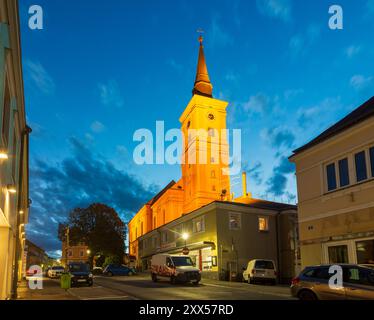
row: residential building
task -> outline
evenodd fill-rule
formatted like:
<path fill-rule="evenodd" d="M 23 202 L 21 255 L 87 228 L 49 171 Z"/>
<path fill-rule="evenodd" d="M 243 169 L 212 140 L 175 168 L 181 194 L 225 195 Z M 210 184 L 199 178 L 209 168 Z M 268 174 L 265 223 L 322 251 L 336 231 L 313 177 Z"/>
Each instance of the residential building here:
<path fill-rule="evenodd" d="M 302 266 L 324 263 L 374 263 L 374 97 L 373 97 L 311 141 L 295 151 L 289 160 L 296 164 L 297 185 L 299 202 L 298 207 Z"/>
<path fill-rule="evenodd" d="M 139 256 L 142 262 L 142 270 L 150 269 L 151 256 L 158 253 L 166 253 L 183 255 L 186 247 L 189 251 L 188 255 L 193 259 L 205 278 L 227 280 L 231 274 L 242 274 L 242 268 L 247 266 L 248 262 L 253 259 L 273 259 L 279 271 L 279 281 L 286 283 L 299 271 L 299 264 L 297 228 L 297 206 L 254 199 L 250 204 L 246 204 L 224 201 L 214 201 L 164 225 L 144 235 L 139 238 Z M 182 235 L 189 236 L 183 239 Z"/>
<path fill-rule="evenodd" d="M 41 248 L 32 242 L 27 239 L 26 242 L 25 248 L 26 258 L 26 269 L 28 270 L 31 266 L 35 266 L 35 265 L 39 266 L 43 268 L 47 266 L 49 261 L 49 258 L 44 249 Z"/>
<path fill-rule="evenodd" d="M 84 243 L 80 243 L 72 245 L 67 245 L 65 241 L 62 244 L 62 256 L 61 261 L 62 265 L 66 266 L 67 264 L 75 262 L 82 262 L 86 263 L 89 262 L 89 250 L 88 246 Z"/>
<path fill-rule="evenodd" d="M 17 281 L 22 277 L 25 237 L 25 225 L 28 221 L 29 196 L 28 191 L 28 151 L 29 145 L 28 136 L 31 131 L 26 124 L 26 120 L 21 59 L 20 28 L 18 10 L 18 0 L 0 0 L 0 299 L 8 299 L 16 294 Z"/>

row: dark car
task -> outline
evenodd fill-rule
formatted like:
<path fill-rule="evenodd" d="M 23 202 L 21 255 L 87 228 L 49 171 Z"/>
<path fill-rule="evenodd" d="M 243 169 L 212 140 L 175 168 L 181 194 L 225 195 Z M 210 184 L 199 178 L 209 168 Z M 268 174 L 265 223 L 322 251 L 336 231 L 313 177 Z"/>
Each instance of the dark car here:
<path fill-rule="evenodd" d="M 342 269 L 342 286 L 338 287 L 334 287 L 329 284 L 329 281 L 332 276 L 332 270 L 330 273 L 330 267 L 333 265 L 323 265 L 306 267 L 300 274 L 300 275 L 292 280 L 291 291 L 292 295 L 302 300 L 359 300 L 374 299 L 374 269 L 359 265 L 339 264 Z"/>
<path fill-rule="evenodd" d="M 68 270 L 71 275 L 71 287 L 76 286 L 81 283 L 87 284 L 88 286 L 92 286 L 93 284 L 93 276 L 90 270 L 90 266 L 88 264 L 84 263 L 70 263 L 68 266 Z"/>
<path fill-rule="evenodd" d="M 135 274 L 136 274 L 136 272 L 134 268 L 132 268 L 122 265 L 112 264 L 108 264 L 103 271 L 103 274 L 109 276 L 116 276 L 114 275 L 123 276 L 131 276 Z"/>

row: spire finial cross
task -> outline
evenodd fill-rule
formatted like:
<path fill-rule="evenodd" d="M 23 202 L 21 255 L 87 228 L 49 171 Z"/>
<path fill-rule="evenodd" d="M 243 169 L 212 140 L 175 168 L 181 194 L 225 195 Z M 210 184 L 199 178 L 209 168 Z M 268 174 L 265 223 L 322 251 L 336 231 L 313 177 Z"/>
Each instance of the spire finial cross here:
<path fill-rule="evenodd" d="M 203 37 L 204 31 L 202 28 L 198 28 L 200 29 L 197 29 L 197 33 L 199 34 L 199 41 L 201 45 L 203 41 Z"/>

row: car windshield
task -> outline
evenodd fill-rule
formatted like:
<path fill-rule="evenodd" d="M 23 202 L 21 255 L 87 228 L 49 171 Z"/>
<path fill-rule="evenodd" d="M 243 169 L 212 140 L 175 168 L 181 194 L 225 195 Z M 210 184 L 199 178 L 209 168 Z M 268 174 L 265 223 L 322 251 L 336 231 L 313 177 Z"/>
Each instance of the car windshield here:
<path fill-rule="evenodd" d="M 53 269 L 51 270 L 64 270 L 64 267 L 60 266 L 56 266 L 51 268 Z"/>
<path fill-rule="evenodd" d="M 274 266 L 272 261 L 264 260 L 257 260 L 255 264 L 255 268 L 258 269 L 274 269 Z"/>
<path fill-rule="evenodd" d="M 69 265 L 69 271 L 72 272 L 88 272 L 89 270 L 89 266 L 86 264 L 71 264 L 73 265 Z"/>
<path fill-rule="evenodd" d="M 190 257 L 187 257 L 180 256 L 176 257 L 172 257 L 172 259 L 174 266 L 192 266 L 194 265 Z"/>

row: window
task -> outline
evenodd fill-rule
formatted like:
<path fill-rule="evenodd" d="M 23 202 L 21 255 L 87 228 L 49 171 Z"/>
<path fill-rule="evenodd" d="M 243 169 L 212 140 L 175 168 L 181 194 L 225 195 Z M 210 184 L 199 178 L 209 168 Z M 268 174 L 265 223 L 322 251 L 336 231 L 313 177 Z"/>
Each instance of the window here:
<path fill-rule="evenodd" d="M 214 164 L 215 162 L 215 158 L 213 157 L 211 157 L 211 164 Z"/>
<path fill-rule="evenodd" d="M 330 279 L 331 275 L 329 273 L 329 268 L 325 267 L 321 267 L 323 268 L 315 268 L 307 270 L 303 275 L 306 277 L 313 279 L 327 280 Z"/>
<path fill-rule="evenodd" d="M 348 263 L 348 249 L 347 245 L 340 245 L 338 246 L 332 246 L 328 247 L 329 262 L 332 264 L 341 263 Z"/>
<path fill-rule="evenodd" d="M 68 256 L 71 257 L 73 255 L 71 250 L 68 251 Z"/>
<path fill-rule="evenodd" d="M 347 266 L 343 267 L 343 274 L 344 282 L 346 282 L 350 284 L 359 284 L 363 285 L 374 286 L 374 271 L 369 269 L 356 267 L 345 267 Z"/>
<path fill-rule="evenodd" d="M 142 232 L 144 231 L 143 228 L 143 222 L 141 222 L 141 235 L 145 234 Z"/>
<path fill-rule="evenodd" d="M 211 170 L 211 178 L 216 178 L 215 170 Z"/>
<path fill-rule="evenodd" d="M 350 181 L 349 180 L 349 174 L 348 163 L 348 159 L 346 158 L 339 161 L 339 173 L 340 187 L 343 187 L 349 185 Z"/>
<path fill-rule="evenodd" d="M 153 229 L 156 229 L 156 216 L 154 216 L 153 219 Z"/>
<path fill-rule="evenodd" d="M 367 178 L 367 169 L 366 164 L 365 151 L 363 151 L 356 154 L 355 155 L 356 174 L 357 183 L 358 182 L 368 179 Z"/>
<path fill-rule="evenodd" d="M 359 264 L 374 264 L 374 239 L 371 240 L 361 241 L 356 242 L 356 246 L 357 262 Z"/>
<path fill-rule="evenodd" d="M 216 191 L 216 189 L 215 185 L 212 185 L 212 191 Z"/>
<path fill-rule="evenodd" d="M 81 249 L 80 253 L 80 257 L 83 257 L 84 253 Z"/>
<path fill-rule="evenodd" d="M 333 163 L 328 165 L 327 165 L 326 169 L 327 177 L 327 183 L 328 191 L 331 191 L 336 189 L 337 187 L 336 177 L 335 168 L 335 164 Z"/>
<path fill-rule="evenodd" d="M 202 216 L 193 220 L 193 232 L 196 233 L 205 231 L 205 225 L 204 216 Z"/>
<path fill-rule="evenodd" d="M 5 90 L 4 95 L 5 93 L 4 102 L 3 118 L 2 125 L 2 135 L 4 139 L 5 146 L 7 147 L 8 145 L 9 128 L 10 122 L 10 108 L 11 102 L 9 88 L 7 79 L 5 79 Z"/>
<path fill-rule="evenodd" d="M 267 217 L 259 217 L 258 220 L 258 227 L 259 231 L 263 231 L 262 232 L 270 230 L 269 229 L 269 218 Z"/>
<path fill-rule="evenodd" d="M 239 213 L 229 213 L 229 229 L 232 230 L 240 230 L 241 228 L 241 214 Z"/>
<path fill-rule="evenodd" d="M 163 221 L 165 225 L 166 223 L 166 214 L 164 208 L 163 210 Z"/>
<path fill-rule="evenodd" d="M 166 231 L 162 233 L 162 241 L 163 243 L 167 243 L 168 241 L 168 235 L 167 231 Z"/>
<path fill-rule="evenodd" d="M 157 237 L 153 237 L 152 240 L 152 247 L 155 248 L 156 248 L 157 244 Z"/>
<path fill-rule="evenodd" d="M 211 128 L 208 128 L 208 136 L 211 137 L 215 137 L 215 129 Z"/>
<path fill-rule="evenodd" d="M 369 149 L 370 158 L 371 166 L 371 175 L 374 179 L 374 147 L 373 147 Z"/>

